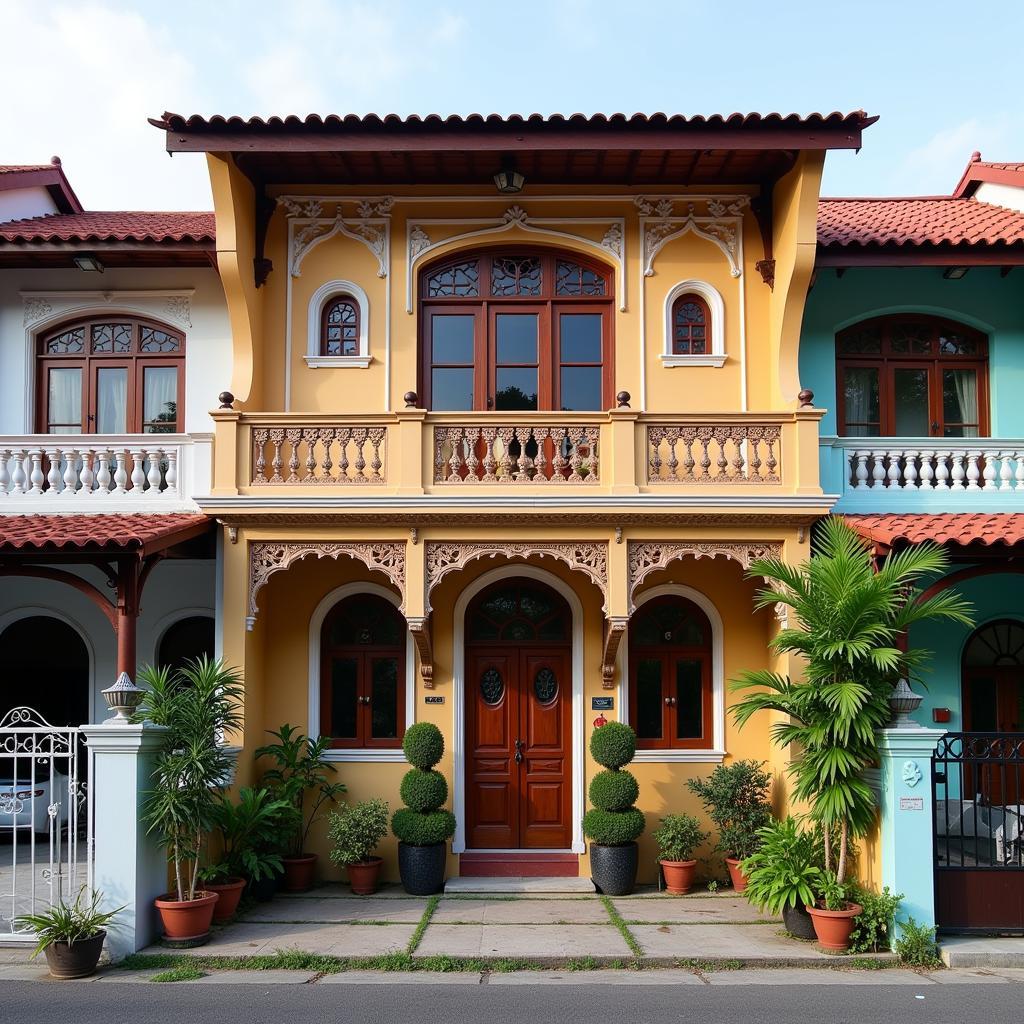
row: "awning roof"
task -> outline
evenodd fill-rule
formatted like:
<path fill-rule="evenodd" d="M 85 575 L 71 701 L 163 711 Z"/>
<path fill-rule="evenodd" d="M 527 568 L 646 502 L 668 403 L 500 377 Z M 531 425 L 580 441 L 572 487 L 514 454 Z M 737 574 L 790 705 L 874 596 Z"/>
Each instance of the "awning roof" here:
<path fill-rule="evenodd" d="M 0 561 L 15 556 L 20 557 L 46 555 L 110 556 L 120 554 L 137 554 L 143 557 L 158 553 L 206 533 L 212 528 L 213 520 L 202 514 L 174 513 L 170 514 L 23 515 L 17 514 L 0 516 Z"/>
<path fill-rule="evenodd" d="M 978 514 L 974 513 L 846 515 L 845 520 L 857 533 L 873 543 L 880 552 L 928 541 L 961 549 L 961 554 L 983 550 L 995 555 L 991 548 L 998 547 L 1005 553 L 1017 545 L 1024 547 L 1024 513 Z"/>

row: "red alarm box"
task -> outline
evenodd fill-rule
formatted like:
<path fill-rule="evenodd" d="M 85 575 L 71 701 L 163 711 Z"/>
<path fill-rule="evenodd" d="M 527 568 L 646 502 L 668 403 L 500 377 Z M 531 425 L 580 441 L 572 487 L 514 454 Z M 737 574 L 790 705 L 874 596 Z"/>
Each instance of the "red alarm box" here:
<path fill-rule="evenodd" d="M 933 722 L 938 723 L 948 723 L 951 719 L 951 710 L 948 708 L 932 708 L 932 714 Z"/>

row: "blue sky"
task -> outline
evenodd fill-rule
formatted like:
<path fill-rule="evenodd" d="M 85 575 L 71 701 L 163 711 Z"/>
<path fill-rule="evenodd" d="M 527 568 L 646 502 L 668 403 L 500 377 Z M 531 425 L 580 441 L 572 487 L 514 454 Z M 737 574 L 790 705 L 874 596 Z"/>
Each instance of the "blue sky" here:
<path fill-rule="evenodd" d="M 984 4 L 918 0 L 848 3 L 678 0 L 674 2 L 557 0 L 448 5 L 441 0 L 408 2 L 186 0 L 129 3 L 118 0 L 1 0 L 0 27 L 5 57 L 0 63 L 0 163 L 39 162 L 59 153 L 73 184 L 88 208 L 207 208 L 211 204 L 203 158 L 163 154 L 161 135 L 145 121 L 163 111 L 256 114 L 316 112 L 487 113 L 818 111 L 865 109 L 882 119 L 866 132 L 863 152 L 829 155 L 823 192 L 829 195 L 949 193 L 974 149 L 993 160 L 1024 160 L 1024 92 L 1019 69 L 1024 3 L 992 0 Z"/>

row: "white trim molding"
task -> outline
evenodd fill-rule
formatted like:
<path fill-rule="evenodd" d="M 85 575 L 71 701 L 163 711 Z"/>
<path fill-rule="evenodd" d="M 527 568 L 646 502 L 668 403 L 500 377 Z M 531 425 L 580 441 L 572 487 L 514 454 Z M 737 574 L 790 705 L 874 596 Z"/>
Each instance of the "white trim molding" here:
<path fill-rule="evenodd" d="M 309 626 L 308 687 L 308 711 L 307 734 L 318 737 L 320 718 L 321 627 L 328 613 L 336 604 L 348 597 L 358 594 L 371 594 L 385 599 L 401 612 L 400 598 L 394 592 L 378 584 L 365 582 L 353 582 L 337 587 L 324 596 L 312 613 Z M 385 763 L 397 763 L 406 761 L 401 745 L 394 748 L 332 748 L 325 753 L 324 761 L 340 763 L 362 762 Z M 406 702 L 405 729 L 409 728 L 415 722 L 415 655 L 411 635 L 406 627 L 405 698 Z"/>
<path fill-rule="evenodd" d="M 726 362 L 725 339 L 725 305 L 721 294 L 709 283 L 696 279 L 687 279 L 675 285 L 668 294 L 665 301 L 665 332 L 663 350 L 660 357 L 664 367 L 697 366 L 722 367 Z M 684 355 L 672 353 L 674 330 L 672 311 L 676 300 L 688 294 L 694 294 L 704 300 L 708 307 L 711 321 L 710 328 L 711 349 L 709 353 L 694 355 L 688 354 Z"/>
<path fill-rule="evenodd" d="M 584 630 L 582 602 L 569 584 L 553 574 L 530 565 L 513 564 L 494 569 L 477 578 L 464 588 L 455 604 L 452 688 L 452 707 L 454 732 L 453 755 L 453 809 L 456 819 L 456 830 L 451 850 L 457 854 L 466 852 L 465 715 L 465 614 L 472 599 L 486 587 L 501 579 L 526 578 L 543 583 L 561 595 L 568 602 L 572 615 L 572 706 L 571 729 L 572 836 L 571 853 L 583 853 L 585 848 L 582 830 L 585 774 L 584 741 Z"/>
<path fill-rule="evenodd" d="M 364 289 L 354 282 L 342 279 L 336 279 L 322 284 L 311 297 L 308 305 L 306 354 L 303 359 L 309 368 L 368 367 L 372 360 L 369 349 L 369 318 L 370 306 L 368 297 Z M 330 300 L 342 297 L 349 298 L 355 301 L 359 311 L 358 356 L 327 356 L 320 353 L 321 322 L 324 309 Z"/>
<path fill-rule="evenodd" d="M 743 213 L 750 204 L 750 197 L 744 194 L 731 194 L 704 198 L 681 196 L 676 200 L 667 197 L 656 201 L 647 196 L 636 196 L 634 202 L 641 215 L 639 219 L 642 245 L 643 276 L 652 276 L 657 255 L 667 243 L 690 232 L 716 245 L 729 262 L 731 275 L 739 278 L 742 274 L 742 227 Z M 686 204 L 686 216 L 676 216 L 675 201 Z M 699 215 L 697 206 L 705 206 L 705 213 Z"/>

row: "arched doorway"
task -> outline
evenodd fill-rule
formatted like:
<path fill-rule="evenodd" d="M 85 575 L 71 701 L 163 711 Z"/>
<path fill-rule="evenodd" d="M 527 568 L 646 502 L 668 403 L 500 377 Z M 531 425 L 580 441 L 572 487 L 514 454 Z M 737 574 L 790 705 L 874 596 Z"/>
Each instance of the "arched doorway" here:
<path fill-rule="evenodd" d="M 181 668 L 188 662 L 197 660 L 205 656 L 211 659 L 214 657 L 215 642 L 215 619 L 208 615 L 192 615 L 177 620 L 165 630 L 159 641 L 156 660 L 157 666 L 166 666 L 173 671 Z"/>
<path fill-rule="evenodd" d="M 572 844 L 572 769 L 571 730 L 572 709 L 572 613 L 565 599 L 549 586 L 532 579 L 517 577 L 494 582 L 473 599 L 465 615 L 465 774 L 466 846 L 471 849 L 536 849 L 565 850 Z"/>
<path fill-rule="evenodd" d="M 45 720 L 56 726 L 78 726 L 90 721 L 90 655 L 84 640 L 73 626 L 54 616 L 30 615 L 9 624 L 0 634 L 0 646 L 4 660 L 3 687 L 0 696 L 0 720 L 14 707 L 29 705 Z"/>

